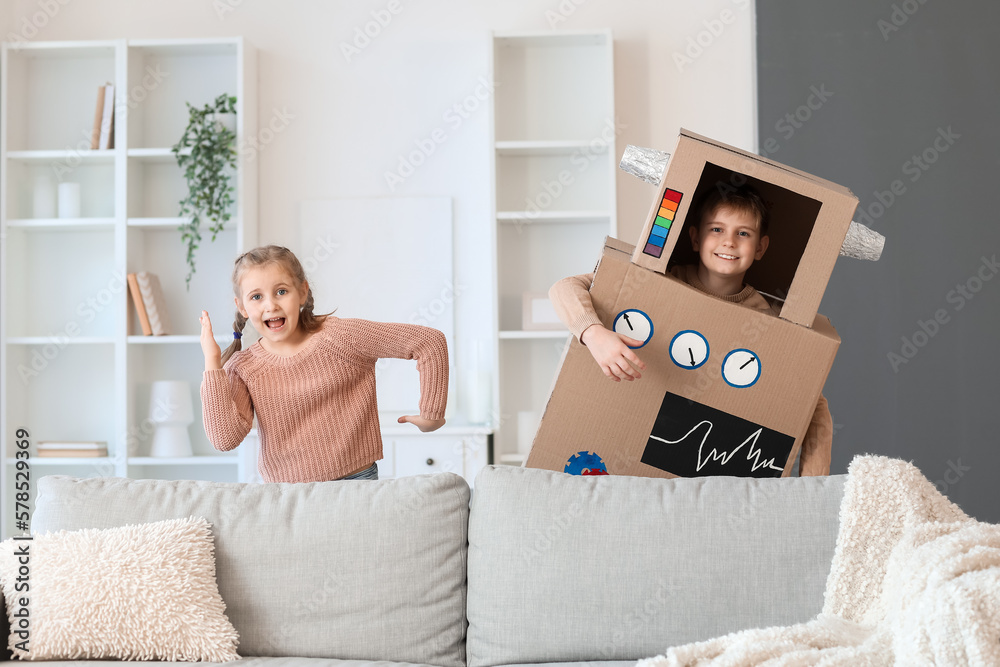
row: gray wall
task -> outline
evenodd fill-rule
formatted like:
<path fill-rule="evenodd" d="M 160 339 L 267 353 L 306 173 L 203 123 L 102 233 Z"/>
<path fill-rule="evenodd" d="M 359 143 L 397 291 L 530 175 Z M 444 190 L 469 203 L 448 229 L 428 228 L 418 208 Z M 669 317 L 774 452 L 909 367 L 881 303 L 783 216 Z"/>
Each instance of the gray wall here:
<path fill-rule="evenodd" d="M 843 472 L 856 453 L 875 453 L 910 460 L 967 512 L 981 520 L 1000 523 L 1000 334 L 1000 264 L 1000 124 L 1000 4 L 980 0 L 761 0 L 757 3 L 760 148 L 763 154 L 771 137 L 772 158 L 849 187 L 861 201 L 854 220 L 864 221 L 888 238 L 882 259 L 874 264 L 840 257 L 821 306 L 844 340 L 825 389 L 835 421 L 833 472 Z"/>

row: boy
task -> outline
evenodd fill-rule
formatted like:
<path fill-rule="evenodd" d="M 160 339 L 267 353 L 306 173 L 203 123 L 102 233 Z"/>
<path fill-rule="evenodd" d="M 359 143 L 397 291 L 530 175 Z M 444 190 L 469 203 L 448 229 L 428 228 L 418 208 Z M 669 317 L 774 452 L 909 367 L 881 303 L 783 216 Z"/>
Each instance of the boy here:
<path fill-rule="evenodd" d="M 692 246 L 699 256 L 699 264 L 671 267 L 670 273 L 689 285 L 714 297 L 777 316 L 779 311 L 752 287 L 743 283 L 743 278 L 753 262 L 762 258 L 768 246 L 766 209 L 760 196 L 748 185 L 735 190 L 713 191 L 701 206 L 699 224 L 689 227 Z M 645 365 L 629 346 L 638 347 L 642 342 L 614 332 L 602 325 L 593 307 L 589 291 L 594 274 L 567 277 L 551 287 L 549 295 L 560 318 L 590 352 L 607 377 L 616 382 L 639 379 Z M 801 447 L 800 476 L 829 475 L 832 441 L 832 420 L 825 397 L 821 395 Z"/>

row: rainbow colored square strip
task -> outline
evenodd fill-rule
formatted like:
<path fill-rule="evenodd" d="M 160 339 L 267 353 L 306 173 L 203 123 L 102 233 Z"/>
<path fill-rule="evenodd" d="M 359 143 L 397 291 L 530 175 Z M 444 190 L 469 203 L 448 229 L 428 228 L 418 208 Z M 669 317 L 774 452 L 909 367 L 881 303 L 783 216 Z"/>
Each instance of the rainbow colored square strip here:
<path fill-rule="evenodd" d="M 683 196 L 680 192 L 667 188 L 664 194 L 648 240 L 643 252 L 657 258 L 661 257 L 667 236 Z"/>

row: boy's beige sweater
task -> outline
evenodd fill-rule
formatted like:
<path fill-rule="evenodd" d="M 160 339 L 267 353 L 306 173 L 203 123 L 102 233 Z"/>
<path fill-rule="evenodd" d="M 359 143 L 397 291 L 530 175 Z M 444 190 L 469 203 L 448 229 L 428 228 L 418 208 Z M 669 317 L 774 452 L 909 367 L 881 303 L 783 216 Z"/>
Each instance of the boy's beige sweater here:
<path fill-rule="evenodd" d="M 201 388 L 204 427 L 215 449 L 227 451 L 239 445 L 251 429 L 255 411 L 257 416 L 260 452 L 258 466 L 262 478 L 270 482 L 301 482 L 333 480 L 367 466 L 382 458 L 382 445 L 376 397 L 375 361 L 381 358 L 416 359 L 420 378 L 420 415 L 427 419 L 443 419 L 446 406 L 449 369 L 446 337 L 439 331 L 422 326 L 326 316 L 321 329 L 310 336 L 303 349 L 288 358 L 266 351 L 259 341 L 230 358 L 223 369 L 205 371 Z"/>
<path fill-rule="evenodd" d="M 594 279 L 594 273 L 564 278 L 550 288 L 549 294 L 558 315 L 578 340 L 589 326 L 595 324 L 603 326 L 594 308 L 589 291 Z M 821 395 L 815 409 L 813 417 L 802 444 L 800 460 L 800 476 L 828 475 L 830 470 L 833 424 L 827 400 Z M 747 286 L 740 292 L 734 295 L 721 295 L 711 292 L 698 278 L 696 265 L 673 266 L 671 274 L 695 288 L 720 299 L 774 315 L 779 314 L 753 287 Z"/>

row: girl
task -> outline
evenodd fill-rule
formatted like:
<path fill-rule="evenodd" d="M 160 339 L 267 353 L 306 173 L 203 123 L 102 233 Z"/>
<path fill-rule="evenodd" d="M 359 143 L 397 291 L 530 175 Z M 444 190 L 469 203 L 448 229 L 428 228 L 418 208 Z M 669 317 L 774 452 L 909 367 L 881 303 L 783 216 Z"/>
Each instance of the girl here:
<path fill-rule="evenodd" d="M 237 447 L 250 430 L 256 410 L 260 445 L 258 469 L 268 482 L 303 482 L 342 479 L 378 479 L 376 460 L 383 458 L 375 391 L 375 360 L 384 357 L 416 359 L 420 378 L 420 415 L 400 416 L 399 423 L 410 422 L 426 433 L 444 425 L 449 370 L 446 338 L 440 331 L 422 326 L 340 318 L 313 314 L 314 300 L 300 263 L 289 249 L 272 245 L 251 249 L 236 260 L 232 277 L 237 309 L 233 342 L 224 354 L 215 339 L 207 310 L 201 313 L 201 344 L 206 363 L 201 391 L 204 427 L 213 447 L 224 452 Z M 262 337 L 250 347 L 242 351 L 241 334 L 248 319 Z"/>

